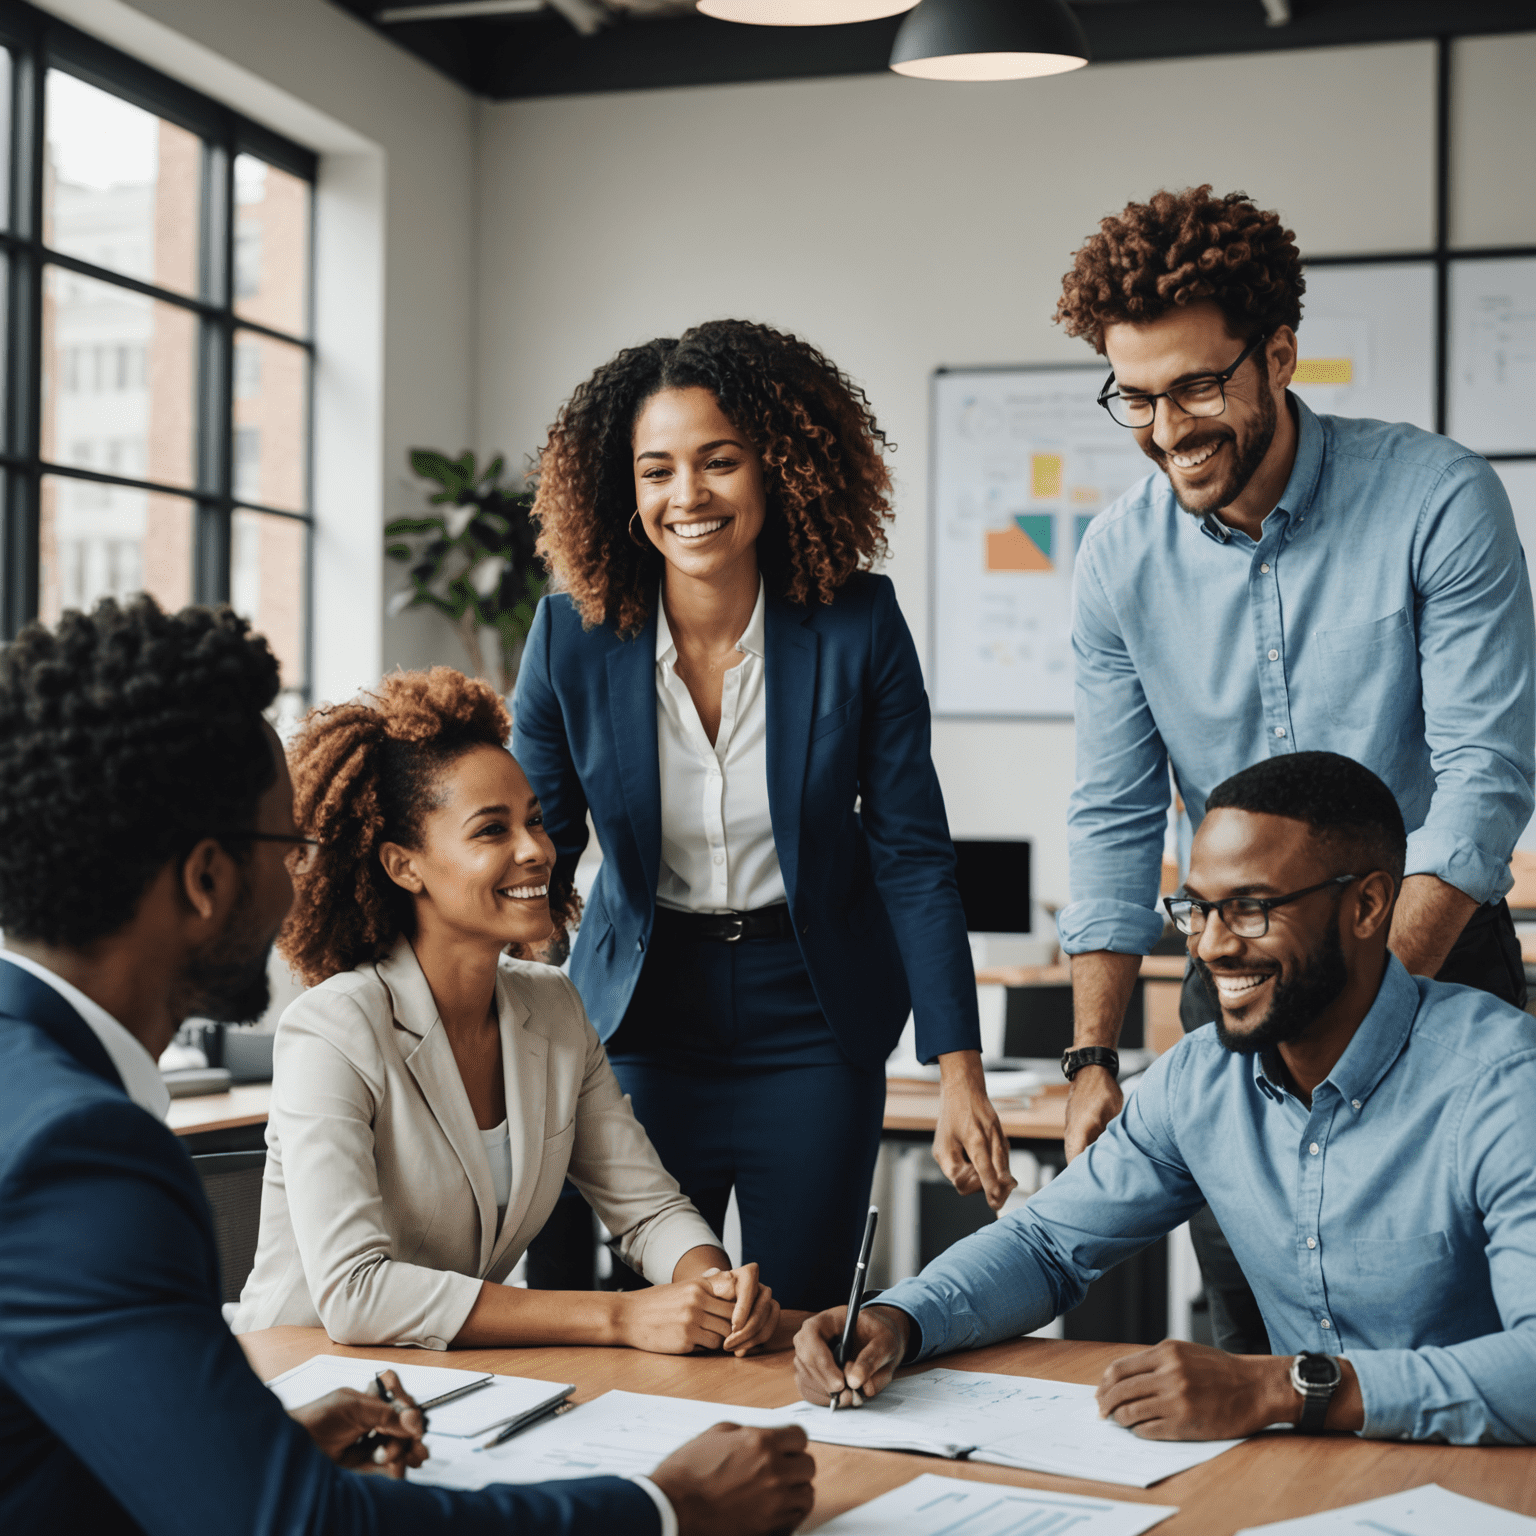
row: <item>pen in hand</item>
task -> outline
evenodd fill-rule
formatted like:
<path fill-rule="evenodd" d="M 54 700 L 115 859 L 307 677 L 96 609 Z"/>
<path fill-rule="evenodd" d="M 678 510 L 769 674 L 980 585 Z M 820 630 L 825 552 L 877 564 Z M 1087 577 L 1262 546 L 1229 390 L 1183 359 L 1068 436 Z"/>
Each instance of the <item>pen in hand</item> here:
<path fill-rule="evenodd" d="M 878 1208 L 872 1204 L 868 1212 L 865 1229 L 853 1278 L 842 1336 L 834 1351 L 834 1361 L 840 1370 L 845 1369 L 848 1362 L 853 1356 L 857 1321 L 864 1294 L 866 1277 L 878 1218 Z M 841 1395 L 841 1390 L 831 1393 L 828 1411 L 837 1412 Z M 848 1388 L 850 1395 L 850 1407 L 862 1406 L 863 1399 L 855 1389 Z"/>

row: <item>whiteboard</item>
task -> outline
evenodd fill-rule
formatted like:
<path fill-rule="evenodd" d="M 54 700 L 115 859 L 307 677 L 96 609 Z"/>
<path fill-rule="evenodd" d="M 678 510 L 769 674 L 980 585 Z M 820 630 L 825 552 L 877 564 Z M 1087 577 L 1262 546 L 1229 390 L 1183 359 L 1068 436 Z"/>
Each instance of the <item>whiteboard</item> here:
<path fill-rule="evenodd" d="M 1302 322 L 1298 329 L 1298 367 L 1292 388 L 1315 412 L 1410 423 L 1434 431 L 1435 268 L 1427 262 L 1307 265 Z"/>
<path fill-rule="evenodd" d="M 1076 548 L 1091 517 L 1152 470 L 1129 430 L 1116 425 L 1095 400 L 1108 366 L 1099 362 L 1085 365 L 939 372 L 933 382 L 933 513 L 931 526 L 931 666 L 935 715 L 977 718 L 1071 717 L 1073 685 L 1070 643 L 1071 581 Z"/>
<path fill-rule="evenodd" d="M 1448 410 L 1448 435 L 1470 448 L 1486 454 L 1536 452 L 1536 258 L 1453 261 L 1450 271 Z"/>

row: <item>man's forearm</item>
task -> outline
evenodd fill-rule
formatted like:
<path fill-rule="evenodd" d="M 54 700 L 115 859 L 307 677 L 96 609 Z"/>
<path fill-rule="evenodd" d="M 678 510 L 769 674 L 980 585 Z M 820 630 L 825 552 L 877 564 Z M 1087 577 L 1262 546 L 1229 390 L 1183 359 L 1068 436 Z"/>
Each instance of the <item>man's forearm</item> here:
<path fill-rule="evenodd" d="M 1411 974 L 1432 978 L 1438 974 L 1454 944 L 1478 906 L 1476 900 L 1432 874 L 1414 874 L 1405 878 L 1395 908 L 1389 940 L 1390 947 Z"/>
<path fill-rule="evenodd" d="M 1124 1019 L 1141 965 L 1142 956 L 1102 950 L 1074 955 L 1070 959 L 1074 1020 L 1074 1048 L 1085 1048 L 1090 1046 L 1117 1047 Z"/>

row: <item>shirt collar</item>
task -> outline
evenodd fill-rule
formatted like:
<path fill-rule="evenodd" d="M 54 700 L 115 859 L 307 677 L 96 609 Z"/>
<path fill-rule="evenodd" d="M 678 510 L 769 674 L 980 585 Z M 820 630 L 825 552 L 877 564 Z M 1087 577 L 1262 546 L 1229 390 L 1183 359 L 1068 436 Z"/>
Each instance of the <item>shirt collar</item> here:
<path fill-rule="evenodd" d="M 170 1095 L 154 1059 L 140 1041 L 96 1002 L 56 973 L 26 956 L 7 950 L 0 954 L 0 958 L 21 968 L 52 989 L 76 1012 L 97 1037 L 118 1073 L 131 1100 L 162 1121 L 170 1106 Z"/>
<path fill-rule="evenodd" d="M 1375 1000 L 1342 1055 L 1323 1082 L 1332 1085 L 1345 1102 L 1356 1108 L 1362 1106 L 1400 1055 L 1412 1031 L 1420 1001 L 1417 985 L 1398 959 L 1389 953 L 1386 970 Z M 1279 1071 L 1270 1071 L 1265 1065 L 1265 1051 L 1254 1054 L 1253 1069 L 1255 1081 L 1266 1096 L 1283 1102 L 1286 1090 Z"/>
<path fill-rule="evenodd" d="M 1293 537 L 1312 512 L 1324 455 L 1324 434 L 1321 422 L 1305 403 L 1288 391 L 1285 400 L 1295 414 L 1297 429 L 1297 448 L 1292 471 L 1285 488 L 1271 515 L 1283 514 L 1278 521 L 1287 525 L 1285 542 Z M 1227 544 L 1233 532 L 1211 512 L 1201 518 L 1202 531 L 1219 543 Z"/>
<path fill-rule="evenodd" d="M 759 589 L 754 609 L 745 629 L 736 643 L 736 650 L 761 659 L 765 658 L 765 583 L 760 575 Z M 655 658 L 658 665 L 669 666 L 675 662 L 677 653 L 666 617 L 664 604 L 658 591 L 657 604 L 657 626 Z"/>

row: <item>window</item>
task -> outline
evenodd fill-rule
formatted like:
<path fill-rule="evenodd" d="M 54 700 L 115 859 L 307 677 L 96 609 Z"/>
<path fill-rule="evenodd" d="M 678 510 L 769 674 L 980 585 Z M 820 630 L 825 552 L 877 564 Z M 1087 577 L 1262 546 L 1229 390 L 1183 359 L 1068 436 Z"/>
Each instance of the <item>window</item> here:
<path fill-rule="evenodd" d="M 0 455 L 4 500 L 0 569 L 0 639 L 36 616 L 52 623 L 66 609 L 147 590 L 166 606 L 229 601 L 267 636 L 280 660 L 289 710 L 307 700 L 309 667 L 310 432 L 313 355 L 310 320 L 313 155 L 18 0 L 0 0 Z"/>

